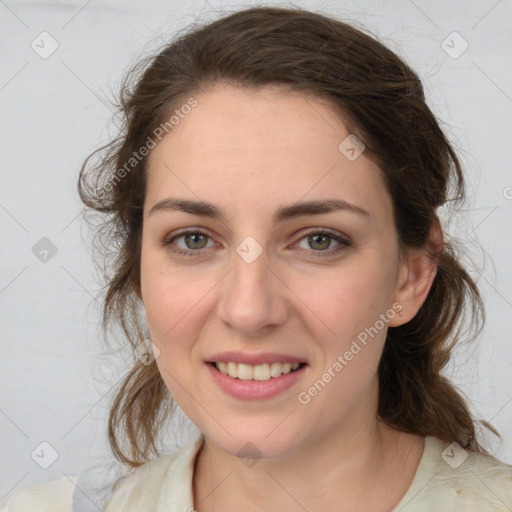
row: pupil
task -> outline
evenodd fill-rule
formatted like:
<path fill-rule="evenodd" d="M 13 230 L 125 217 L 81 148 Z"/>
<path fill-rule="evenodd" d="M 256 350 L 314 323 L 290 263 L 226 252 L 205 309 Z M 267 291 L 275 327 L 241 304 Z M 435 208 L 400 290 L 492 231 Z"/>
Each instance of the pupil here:
<path fill-rule="evenodd" d="M 324 240 L 324 243 L 327 239 L 327 244 L 319 242 L 321 246 L 320 248 L 325 248 L 329 246 L 328 237 L 329 239 L 328 235 L 316 235 L 312 237 L 311 236 L 309 240 L 313 242 L 314 244 L 318 242 L 314 239 L 319 239 L 319 238 Z"/>
<path fill-rule="evenodd" d="M 195 234 L 186 236 L 186 242 L 188 246 L 188 243 L 192 238 L 192 242 L 193 246 L 197 243 L 200 243 L 200 241 L 198 242 L 197 239 L 198 238 L 204 238 L 204 235 L 195 233 L 197 234 Z M 202 248 L 202 245 L 201 247 L 198 248 Z M 204 243 L 204 240 L 203 241 Z M 203 245 L 204 247 L 204 244 Z"/>

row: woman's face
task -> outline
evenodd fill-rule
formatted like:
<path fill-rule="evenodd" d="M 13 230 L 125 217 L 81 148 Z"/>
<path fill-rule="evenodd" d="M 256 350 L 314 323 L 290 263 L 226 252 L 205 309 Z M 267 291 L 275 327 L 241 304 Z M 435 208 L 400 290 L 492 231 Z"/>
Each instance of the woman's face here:
<path fill-rule="evenodd" d="M 141 269 L 141 290 L 152 341 L 161 350 L 156 362 L 172 397 L 200 430 L 222 448 L 236 455 L 249 441 L 262 457 L 276 457 L 315 443 L 338 431 L 351 435 L 367 428 L 376 417 L 378 383 L 377 369 L 388 325 L 397 325 L 399 305 L 395 304 L 401 270 L 398 261 L 397 237 L 392 216 L 392 204 L 376 166 L 347 138 L 349 134 L 330 108 L 316 99 L 268 87 L 258 91 L 221 86 L 196 96 L 198 103 L 153 150 L 148 161 L 147 192 L 144 209 Z M 302 363 L 297 373 L 268 380 L 245 380 L 223 375 L 209 363 L 225 351 L 246 355 L 269 355 L 266 362 L 285 362 L 286 356 Z M 311 201 L 325 205 L 327 200 L 345 201 L 368 213 L 346 208 L 318 209 L 298 206 Z M 164 207 L 171 197 L 174 201 L 207 202 L 212 208 Z M 229 365 L 247 378 L 254 368 Z M 267 367 L 258 365 L 257 377 L 268 378 Z M 246 386 L 236 396 L 235 384 Z M 236 355 L 220 357 L 236 361 Z"/>

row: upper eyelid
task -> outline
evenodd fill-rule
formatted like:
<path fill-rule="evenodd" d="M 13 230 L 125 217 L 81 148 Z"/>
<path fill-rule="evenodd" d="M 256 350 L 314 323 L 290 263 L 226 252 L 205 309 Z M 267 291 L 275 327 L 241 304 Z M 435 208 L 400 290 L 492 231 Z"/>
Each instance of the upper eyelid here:
<path fill-rule="evenodd" d="M 178 230 L 177 234 L 173 232 L 164 237 L 164 242 L 170 242 L 172 240 L 179 238 L 188 234 L 195 234 L 197 233 L 205 235 L 214 241 L 215 237 L 208 231 L 203 228 L 183 228 L 183 230 Z"/>

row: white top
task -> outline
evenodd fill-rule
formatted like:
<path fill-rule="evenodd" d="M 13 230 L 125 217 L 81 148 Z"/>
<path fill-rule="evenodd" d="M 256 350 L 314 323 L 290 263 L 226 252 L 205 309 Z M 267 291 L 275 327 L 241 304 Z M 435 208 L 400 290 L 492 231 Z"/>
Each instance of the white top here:
<path fill-rule="evenodd" d="M 174 453 L 162 456 L 143 465 L 126 477 L 119 480 L 119 484 L 106 500 L 106 508 L 102 508 L 105 504 L 94 501 L 96 495 L 92 492 L 85 497 L 88 491 L 85 479 L 63 477 L 52 481 L 26 487 L 14 493 L 6 505 L 0 512 L 85 512 L 103 510 L 107 512 L 161 512 L 180 511 L 185 512 L 193 510 L 192 480 L 195 457 L 204 441 L 204 437 L 201 433 L 197 439 Z M 455 443 L 449 444 L 431 436 L 426 436 L 424 451 L 411 485 L 392 512 L 483 512 L 512 511 L 512 466 L 499 461 L 492 457 L 465 451 Z M 101 483 L 105 489 L 105 478 Z"/>

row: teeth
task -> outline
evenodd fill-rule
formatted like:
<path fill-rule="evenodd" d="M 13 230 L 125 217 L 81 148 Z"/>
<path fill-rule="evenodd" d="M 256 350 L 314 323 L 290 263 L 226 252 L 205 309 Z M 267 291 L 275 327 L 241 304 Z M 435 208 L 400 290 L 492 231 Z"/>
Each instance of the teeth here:
<path fill-rule="evenodd" d="M 234 362 L 216 362 L 215 365 L 220 372 L 231 377 L 246 380 L 256 380 L 265 381 L 271 378 L 276 377 L 289 373 L 293 370 L 298 369 L 300 363 L 286 363 L 274 362 L 270 364 L 267 363 L 259 365 L 238 364 Z"/>
<path fill-rule="evenodd" d="M 253 378 L 253 367 L 249 365 L 243 364 L 238 364 L 237 367 L 237 377 L 240 379 L 245 380 L 249 380 Z"/>
<path fill-rule="evenodd" d="M 226 370 L 227 374 L 233 377 L 238 377 L 238 366 L 237 364 L 233 362 L 229 362 L 228 364 L 227 362 L 227 368 Z"/>

